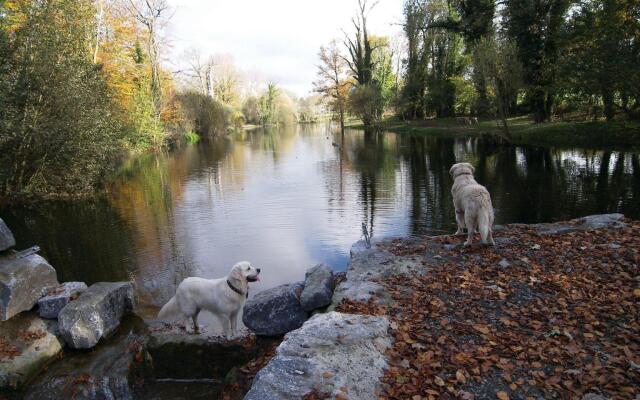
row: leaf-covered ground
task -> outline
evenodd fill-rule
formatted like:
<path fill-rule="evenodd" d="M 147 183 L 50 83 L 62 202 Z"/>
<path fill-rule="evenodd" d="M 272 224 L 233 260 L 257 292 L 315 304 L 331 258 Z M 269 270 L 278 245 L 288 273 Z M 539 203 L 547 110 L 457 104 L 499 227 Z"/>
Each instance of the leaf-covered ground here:
<path fill-rule="evenodd" d="M 402 257 L 424 257 L 426 247 L 439 248 L 434 260 L 424 261 L 426 274 L 417 276 L 399 275 L 382 282 L 395 300 L 389 307 L 349 302 L 340 305 L 340 311 L 389 315 L 395 340 L 394 346 L 388 353 L 390 364 L 382 381 L 381 398 L 410 399 L 462 398 L 467 399 L 579 399 L 589 393 L 607 398 L 634 399 L 640 394 L 640 222 L 628 222 L 622 229 L 580 231 L 548 236 L 539 235 L 533 227 L 510 227 L 495 234 L 503 244 L 496 248 L 484 247 L 461 248 L 463 237 L 426 238 L 419 242 L 394 241 L 385 250 Z"/>

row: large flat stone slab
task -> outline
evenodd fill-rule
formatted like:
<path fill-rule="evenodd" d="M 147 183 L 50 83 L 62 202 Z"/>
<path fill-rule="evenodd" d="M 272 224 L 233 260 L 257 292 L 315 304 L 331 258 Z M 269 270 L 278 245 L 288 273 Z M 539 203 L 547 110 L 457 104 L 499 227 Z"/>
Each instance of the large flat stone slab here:
<path fill-rule="evenodd" d="M 192 334 L 180 329 L 172 328 L 158 329 L 153 327 L 146 347 L 151 359 L 154 377 L 161 379 L 210 379 L 214 377 L 223 377 L 233 368 L 244 364 L 257 355 L 259 348 L 259 342 L 255 336 L 243 337 L 230 341 L 222 337 L 205 334 Z"/>
<path fill-rule="evenodd" d="M 45 259 L 35 253 L 25 257 L 16 257 L 12 255 L 0 256 L 0 321 L 5 321 L 20 312 L 30 310 L 37 302 L 40 298 L 51 290 L 58 286 L 56 271 Z"/>
<path fill-rule="evenodd" d="M 551 223 L 543 223 L 531 225 L 541 234 L 546 235 L 554 235 L 568 233 L 573 231 L 612 228 L 620 228 L 626 225 L 624 221 L 624 215 L 619 213 L 614 213 L 612 214 L 601 214 L 591 215 L 567 221 L 563 221 Z M 517 226 L 522 224 L 513 224 Z"/>
<path fill-rule="evenodd" d="M 54 289 L 38 301 L 38 312 L 41 318 L 57 318 L 61 310 L 73 299 L 78 296 L 87 289 L 87 285 L 83 282 L 65 282 Z"/>
<path fill-rule="evenodd" d="M 281 335 L 298 328 L 306 321 L 309 315 L 300 305 L 300 294 L 303 288 L 303 283 L 297 283 L 282 285 L 259 293 L 254 297 L 246 302 L 243 311 L 243 323 L 252 331 L 257 335 L 270 336 L 276 336 Z"/>
<path fill-rule="evenodd" d="M 33 312 L 21 314 L 0 324 L 0 390 L 17 390 L 26 382 L 40 372 L 62 349 L 62 341 L 55 335 L 56 325 L 55 321 L 49 321 L 41 319 Z"/>
<path fill-rule="evenodd" d="M 429 269 L 411 257 L 398 257 L 383 249 L 395 239 L 386 239 L 372 243 L 370 247 L 365 245 L 363 241 L 357 242 L 351 248 L 351 258 L 346 273 L 346 279 L 335 288 L 329 310 L 335 309 L 343 299 L 365 303 L 372 300 L 380 304 L 389 304 L 392 300 L 390 295 L 379 282 L 391 276 L 410 273 L 423 274 Z"/>
<path fill-rule="evenodd" d="M 392 339 L 389 333 L 389 322 L 387 317 L 346 314 L 335 312 L 314 315 L 301 328 L 287 334 L 276 352 L 276 356 L 256 376 L 245 400 L 301 399 L 314 391 L 333 398 L 339 396 L 353 400 L 364 400 L 375 399 L 380 379 L 387 365 L 387 361 L 384 353 L 391 345 Z"/>
<path fill-rule="evenodd" d="M 58 315 L 60 332 L 68 346 L 77 349 L 87 349 L 96 345 L 100 339 L 106 337 L 117 328 L 123 316 L 133 309 L 134 301 L 134 290 L 132 282 L 101 282 L 93 285 L 81 294 L 79 298 L 66 305 Z"/>
<path fill-rule="evenodd" d="M 0 252 L 4 251 L 11 248 L 15 246 L 15 239 L 12 233 L 4 221 L 0 217 Z"/>

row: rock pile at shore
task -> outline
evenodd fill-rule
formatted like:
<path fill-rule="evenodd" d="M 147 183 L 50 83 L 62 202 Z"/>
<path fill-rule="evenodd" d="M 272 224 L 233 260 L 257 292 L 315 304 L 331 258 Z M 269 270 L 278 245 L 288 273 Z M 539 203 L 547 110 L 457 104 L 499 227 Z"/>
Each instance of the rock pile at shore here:
<path fill-rule="evenodd" d="M 6 224 L 0 218 L 0 322 L 0 388 L 0 392 L 7 390 L 16 390 L 36 375 L 59 354 L 63 347 L 89 349 L 116 329 L 124 315 L 132 311 L 134 300 L 133 286 L 130 282 L 108 283 L 97 283 L 88 288 L 83 282 L 58 283 L 56 271 L 45 259 L 37 254 L 37 248 L 20 251 L 11 250 L 15 245 L 15 239 Z"/>

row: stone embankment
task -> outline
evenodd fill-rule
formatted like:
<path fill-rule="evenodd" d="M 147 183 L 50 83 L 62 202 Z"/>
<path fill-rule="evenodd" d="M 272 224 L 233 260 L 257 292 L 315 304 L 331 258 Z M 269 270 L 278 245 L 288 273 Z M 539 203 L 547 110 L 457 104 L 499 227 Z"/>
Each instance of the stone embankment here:
<path fill-rule="evenodd" d="M 463 239 L 450 236 L 409 239 L 383 239 L 368 246 L 362 241 L 353 246 L 345 280 L 337 285 L 327 313 L 315 315 L 300 328 L 286 334 L 273 359 L 256 377 L 246 399 L 306 399 L 439 398 L 490 399 L 566 397 L 589 399 L 636 398 L 640 374 L 638 308 L 640 297 L 640 250 L 636 238 L 640 233 L 637 223 L 631 224 L 620 214 L 590 216 L 566 222 L 529 225 L 516 224 L 496 228 L 496 247 L 462 248 Z M 596 363 L 575 364 L 576 353 L 563 364 L 558 349 L 565 345 L 567 352 L 583 352 L 585 361 L 601 347 L 578 341 L 598 337 L 609 346 L 612 339 L 595 327 L 598 321 L 583 326 L 568 318 L 573 327 L 559 325 L 570 309 L 595 315 L 601 307 L 613 307 L 606 314 L 620 313 L 620 345 L 612 351 L 617 357 Z M 579 273 L 586 279 L 605 279 L 601 268 L 610 270 L 612 282 L 603 287 L 599 298 L 619 296 L 619 304 L 599 303 L 576 292 L 554 304 L 551 297 L 571 288 L 562 286 L 562 281 L 574 279 L 576 290 L 583 290 Z M 530 312 L 553 305 L 559 314 L 534 315 L 517 322 L 518 312 Z M 609 363 L 608 381 L 597 380 L 605 371 L 600 363 Z M 493 355 L 493 346 L 499 341 L 503 343 Z M 619 287 L 620 291 L 610 292 L 611 285 Z M 584 387 L 577 386 L 583 380 L 590 383 Z M 506 350 L 516 352 L 510 360 Z M 483 272 L 468 276 L 476 268 Z M 539 332 L 534 329 L 546 326 L 547 330 Z M 523 343 L 537 343 L 527 348 Z M 509 325 L 492 327 L 496 323 Z"/>
<path fill-rule="evenodd" d="M 0 346 L 0 393 L 15 398 L 40 399 L 235 398 L 256 399 L 369 399 L 383 397 L 432 399 L 442 395 L 467 399 L 572 397 L 584 399 L 631 398 L 640 394 L 638 305 L 640 298 L 640 250 L 637 245 L 640 226 L 615 213 L 550 224 L 496 226 L 496 248 L 462 248 L 463 239 L 452 236 L 380 240 L 369 246 L 360 241 L 353 246 L 346 274 L 334 274 L 327 265 L 311 267 L 302 281 L 260 292 L 246 303 L 243 320 L 252 333 L 232 340 L 188 333 L 184 328 L 143 321 L 132 313 L 135 304 L 134 287 L 128 282 L 59 285 L 52 267 L 36 254 L 21 258 L 9 229 L 0 221 Z M 598 285 L 599 291 L 593 292 L 587 282 Z M 618 332 L 613 340 L 605 328 Z"/>
<path fill-rule="evenodd" d="M 19 394 L 26 384 L 57 358 L 65 347 L 72 349 L 88 349 L 115 332 L 124 316 L 132 312 L 135 301 L 133 284 L 129 282 L 107 282 L 97 283 L 88 287 L 82 282 L 58 283 L 56 271 L 44 258 L 36 254 L 38 248 L 21 251 L 12 250 L 16 243 L 12 232 L 0 218 L 0 322 L 0 389 L 0 393 Z"/>

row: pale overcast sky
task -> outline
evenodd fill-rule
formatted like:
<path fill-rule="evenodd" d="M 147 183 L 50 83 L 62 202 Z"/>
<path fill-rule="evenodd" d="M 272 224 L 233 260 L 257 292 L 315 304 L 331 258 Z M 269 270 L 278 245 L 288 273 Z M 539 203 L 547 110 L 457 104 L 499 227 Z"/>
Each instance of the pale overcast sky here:
<path fill-rule="evenodd" d="M 259 71 L 265 79 L 273 81 L 301 96 L 309 94 L 316 73 L 317 55 L 319 47 L 334 38 L 343 39 L 342 29 L 352 32 L 350 18 L 357 13 L 357 0 L 170 0 L 175 13 L 170 23 L 169 34 L 171 41 L 171 60 L 179 67 L 181 58 L 187 48 L 198 48 L 204 54 L 227 53 L 233 56 L 236 66 L 245 71 Z M 369 32 L 379 35 L 391 35 L 401 30 L 397 24 L 401 21 L 403 0 L 380 0 L 369 16 Z"/>

